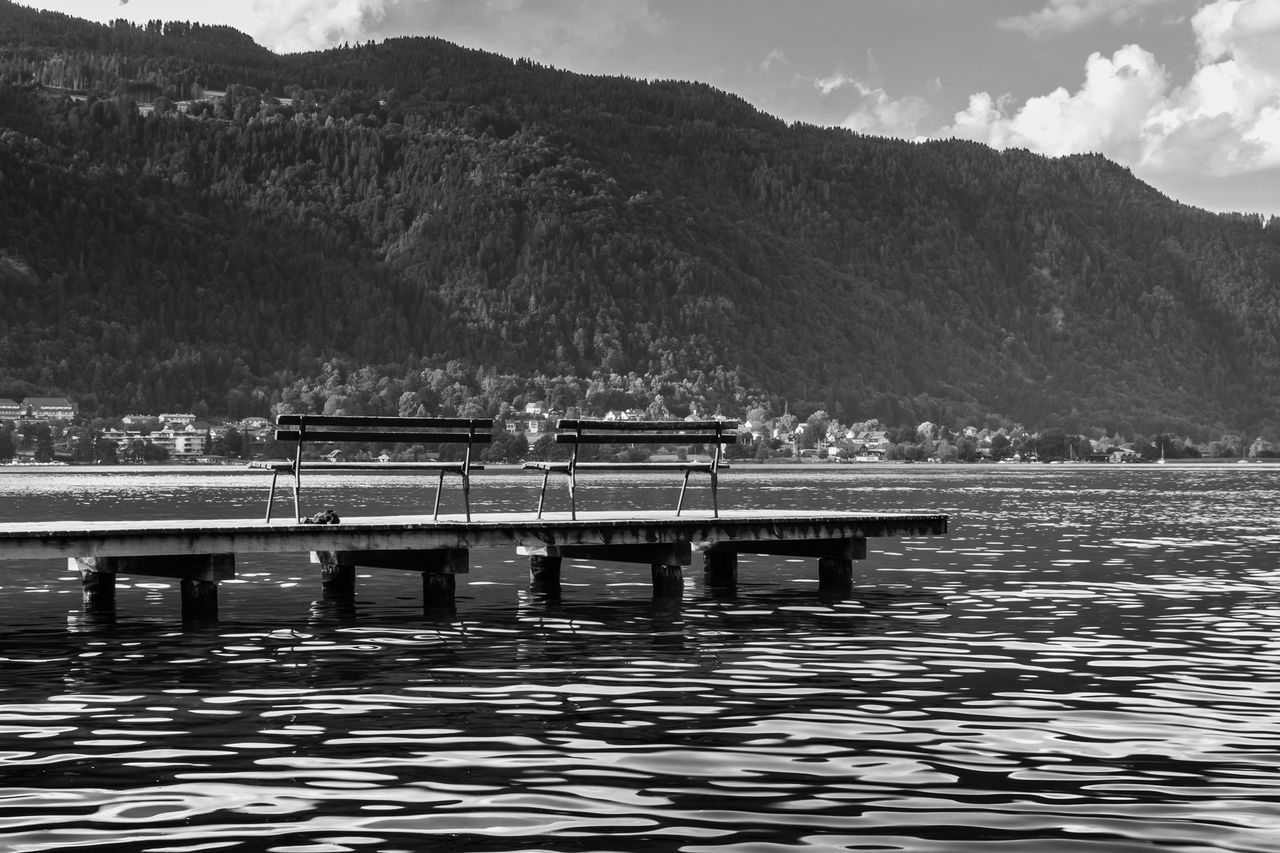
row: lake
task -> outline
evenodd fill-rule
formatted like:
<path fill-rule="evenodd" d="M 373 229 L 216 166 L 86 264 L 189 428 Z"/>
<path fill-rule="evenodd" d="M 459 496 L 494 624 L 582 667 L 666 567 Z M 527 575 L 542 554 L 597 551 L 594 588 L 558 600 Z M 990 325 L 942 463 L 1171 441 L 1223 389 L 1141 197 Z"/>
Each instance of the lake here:
<path fill-rule="evenodd" d="M 653 599 L 646 566 L 566 561 L 559 600 L 530 593 L 527 560 L 504 550 L 472 550 L 453 618 L 424 614 L 418 578 L 401 572 L 360 569 L 355 603 L 326 601 L 307 555 L 243 555 L 236 580 L 222 584 L 217 624 L 182 624 L 176 580 L 121 577 L 114 613 L 84 611 L 78 578 L 61 561 L 0 561 L 0 843 L 2 851 L 677 851 L 721 853 L 846 850 L 935 853 L 1279 850 L 1280 838 L 1280 466 L 976 466 L 816 465 L 774 470 L 735 468 L 721 479 L 722 507 L 948 512 L 948 537 L 872 540 L 849 595 L 820 593 L 815 560 L 743 556 L 734 594 L 704 587 L 700 564 L 687 568 L 682 599 Z M 259 517 L 268 479 L 233 472 L 55 469 L 30 473 L 0 469 L 0 520 Z M 310 476 L 307 503 L 356 516 L 430 505 L 435 481 L 408 476 L 350 477 Z M 580 506 L 669 507 L 679 487 L 668 480 L 598 476 L 579 487 Z M 518 473 L 490 473 L 472 484 L 475 511 L 532 509 L 540 481 Z"/>

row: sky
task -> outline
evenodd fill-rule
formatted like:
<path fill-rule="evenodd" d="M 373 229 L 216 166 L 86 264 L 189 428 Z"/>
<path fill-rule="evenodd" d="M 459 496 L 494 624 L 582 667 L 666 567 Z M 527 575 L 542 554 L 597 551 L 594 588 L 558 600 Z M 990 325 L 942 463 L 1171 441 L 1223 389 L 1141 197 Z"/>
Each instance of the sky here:
<path fill-rule="evenodd" d="M 95 20 L 188 20 L 231 25 L 280 54 L 407 35 L 433 35 L 458 44 L 582 73 L 699 81 L 739 96 L 780 119 L 910 139 L 966 137 L 998 148 L 1023 148 L 1050 156 L 1100 152 L 1173 199 L 1207 210 L 1280 216 L 1280 0 L 222 0 L 195 4 L 178 0 L 17 0 L 22 4 Z"/>

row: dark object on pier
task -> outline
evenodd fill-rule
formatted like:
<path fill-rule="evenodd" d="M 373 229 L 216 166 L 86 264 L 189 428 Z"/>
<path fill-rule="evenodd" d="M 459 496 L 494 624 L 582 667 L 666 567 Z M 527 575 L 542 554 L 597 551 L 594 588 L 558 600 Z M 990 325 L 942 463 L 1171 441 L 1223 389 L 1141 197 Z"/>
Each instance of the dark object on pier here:
<path fill-rule="evenodd" d="M 304 519 L 302 523 L 311 524 L 335 524 L 340 523 L 340 518 L 336 512 L 331 509 L 327 509 L 317 513 Z"/>

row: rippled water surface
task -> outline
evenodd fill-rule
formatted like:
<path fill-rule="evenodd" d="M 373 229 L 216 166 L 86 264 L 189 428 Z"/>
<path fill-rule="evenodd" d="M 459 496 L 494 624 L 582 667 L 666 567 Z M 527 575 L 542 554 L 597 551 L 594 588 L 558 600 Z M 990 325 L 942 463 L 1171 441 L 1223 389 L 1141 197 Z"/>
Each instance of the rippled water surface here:
<path fill-rule="evenodd" d="M 1255 465 L 1190 468 L 1106 466 L 808 466 L 802 471 L 736 469 L 723 479 L 722 503 L 737 508 L 939 511 L 952 515 L 948 537 L 873 540 L 850 595 L 821 593 L 814 560 L 744 556 L 735 593 L 716 592 L 689 566 L 682 599 L 653 599 L 646 566 L 567 561 L 558 600 L 529 591 L 527 559 L 502 550 L 472 551 L 453 617 L 424 614 L 416 576 L 361 568 L 355 602 L 325 600 L 307 555 L 244 555 L 221 591 L 217 624 L 183 625 L 176 580 L 121 577 L 114 612 L 84 610 L 78 578 L 61 562 L 0 560 L 0 850 L 245 851 L 803 851 L 1278 851 L 1280 839 L 1280 469 Z M 85 474 L 0 472 L 0 522 L 50 518 L 255 517 L 263 510 L 264 479 L 233 474 Z M 400 512 L 423 497 L 423 479 L 315 477 L 307 498 L 350 514 Z M 675 499 L 670 482 L 595 478 L 580 490 L 583 502 L 657 509 Z M 475 483 L 476 510 L 529 509 L 537 499 L 534 478 L 494 473 Z"/>

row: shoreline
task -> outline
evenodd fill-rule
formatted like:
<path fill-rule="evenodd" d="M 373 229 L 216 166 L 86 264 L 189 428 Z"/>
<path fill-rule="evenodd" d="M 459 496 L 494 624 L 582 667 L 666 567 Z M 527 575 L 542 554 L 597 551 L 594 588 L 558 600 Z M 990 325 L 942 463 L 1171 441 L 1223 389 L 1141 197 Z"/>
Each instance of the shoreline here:
<path fill-rule="evenodd" d="M 988 462 L 904 462 L 846 463 L 772 460 L 764 463 L 751 460 L 734 461 L 727 466 L 727 472 L 746 470 L 798 472 L 896 472 L 954 470 L 1018 471 L 1032 469 L 1075 470 L 1079 469 L 1102 470 L 1222 468 L 1280 467 L 1280 458 L 1259 460 L 1211 459 L 1168 460 L 1162 464 L 1151 462 L 1129 463 L 1045 462 L 1008 463 Z M 179 463 L 107 465 L 72 463 L 0 463 L 0 473 L 29 474 L 85 473 L 114 474 L 205 474 L 220 476 L 241 475 L 261 476 L 264 469 L 252 468 L 245 461 L 233 464 L 205 464 Z M 507 473 L 526 472 L 531 476 L 538 476 L 538 471 L 524 468 L 521 463 L 486 463 L 485 470 Z M 370 468 L 367 473 L 375 473 L 377 468 Z"/>

